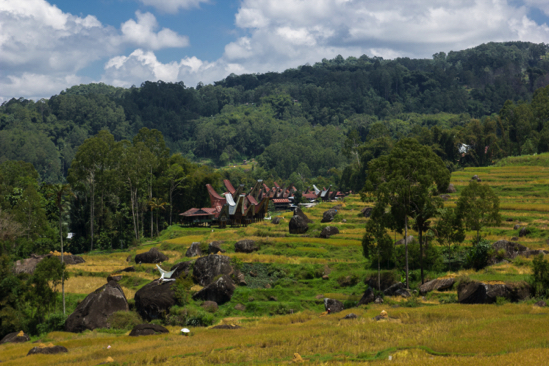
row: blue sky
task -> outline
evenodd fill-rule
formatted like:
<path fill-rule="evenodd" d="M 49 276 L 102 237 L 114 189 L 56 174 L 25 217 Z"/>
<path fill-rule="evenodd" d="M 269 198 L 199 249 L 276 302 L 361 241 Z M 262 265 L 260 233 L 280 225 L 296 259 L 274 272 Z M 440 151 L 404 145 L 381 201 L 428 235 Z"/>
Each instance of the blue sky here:
<path fill-rule="evenodd" d="M 337 56 L 381 56 L 388 59 L 401 56 L 426 58 L 439 51 L 461 50 L 491 41 L 514 41 L 549 42 L 549 1 L 544 0 L 295 0 L 122 0 L 0 0 L 0 102 L 21 97 L 37 99 L 51 96 L 75 84 L 99 82 L 126 87 L 138 85 L 147 80 L 182 81 L 190 87 L 201 81 L 208 84 L 222 79 L 231 73 L 257 73 L 281 70 Z"/>

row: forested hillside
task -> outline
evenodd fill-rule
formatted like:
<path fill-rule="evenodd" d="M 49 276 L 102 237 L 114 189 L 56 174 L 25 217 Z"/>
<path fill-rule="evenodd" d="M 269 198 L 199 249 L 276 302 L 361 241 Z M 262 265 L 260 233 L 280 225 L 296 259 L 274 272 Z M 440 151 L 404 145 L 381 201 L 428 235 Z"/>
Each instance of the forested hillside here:
<path fill-rule="evenodd" d="M 440 155 L 451 164 L 483 165 L 500 156 L 548 151 L 542 95 L 530 106 L 519 101 L 531 101 L 536 90 L 549 84 L 547 45 L 522 42 L 487 43 L 465 51 L 435 54 L 432 59 L 399 58 L 392 60 L 365 56 L 333 59 L 276 73 L 233 75 L 211 85 L 187 86 L 183 83 L 145 82 L 139 87 L 125 89 L 99 84 L 74 86 L 47 100 L 12 99 L 0 106 L 0 161 L 21 160 L 32 163 L 44 182 L 64 182 L 79 145 L 102 130 L 110 131 L 116 141 L 133 138 L 142 127 L 160 130 L 171 153 L 180 152 L 191 160 L 210 159 L 219 165 L 254 157 L 272 176 L 287 179 L 296 171 L 306 178 L 322 176 L 338 183 L 345 166 L 353 162 L 363 166 L 357 154 L 379 155 L 390 142 L 382 138 L 396 139 L 406 136 L 416 136 L 424 143 L 438 146 Z M 455 147 L 462 142 L 474 146 L 477 155 L 458 161 Z M 497 140 L 497 147 L 488 158 L 479 153 Z M 350 144 L 345 142 L 354 129 L 357 133 Z"/>

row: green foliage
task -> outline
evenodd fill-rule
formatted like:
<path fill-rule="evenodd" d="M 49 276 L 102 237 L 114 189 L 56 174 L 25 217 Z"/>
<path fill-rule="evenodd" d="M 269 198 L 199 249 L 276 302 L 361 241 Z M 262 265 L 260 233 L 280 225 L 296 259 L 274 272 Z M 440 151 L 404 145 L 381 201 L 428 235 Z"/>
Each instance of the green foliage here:
<path fill-rule="evenodd" d="M 191 300 L 190 295 L 190 289 L 194 284 L 190 275 L 184 276 L 186 275 L 182 274 L 176 279 L 175 283 L 172 287 L 173 294 L 177 302 L 180 306 L 184 306 L 188 304 Z"/>
<path fill-rule="evenodd" d="M 143 321 L 137 313 L 133 311 L 117 311 L 110 316 L 107 321 L 110 326 L 110 328 L 115 329 L 121 329 L 130 330 L 135 326 L 143 323 Z"/>
<path fill-rule="evenodd" d="M 480 241 L 480 229 L 486 226 L 495 225 L 501 223 L 501 216 L 499 213 L 499 199 L 490 186 L 484 184 L 480 184 L 475 180 L 471 180 L 468 186 L 463 189 L 457 202 L 457 206 L 458 214 L 464 218 L 465 225 L 470 230 L 477 231 L 477 241 Z"/>
<path fill-rule="evenodd" d="M 472 247 L 469 252 L 466 259 L 466 266 L 469 268 L 473 268 L 477 271 L 487 266 L 490 259 L 493 255 L 493 250 L 491 245 L 489 241 L 482 239 Z"/>
<path fill-rule="evenodd" d="M 48 314 L 44 319 L 37 327 L 37 334 L 44 334 L 56 331 L 64 331 L 64 326 L 68 315 L 64 314 L 61 312 L 54 312 Z"/>
<path fill-rule="evenodd" d="M 533 272 L 530 281 L 531 284 L 536 296 L 541 297 L 546 297 L 549 293 L 549 261 L 544 259 L 543 255 L 539 255 L 534 258 L 532 263 L 533 267 Z"/>

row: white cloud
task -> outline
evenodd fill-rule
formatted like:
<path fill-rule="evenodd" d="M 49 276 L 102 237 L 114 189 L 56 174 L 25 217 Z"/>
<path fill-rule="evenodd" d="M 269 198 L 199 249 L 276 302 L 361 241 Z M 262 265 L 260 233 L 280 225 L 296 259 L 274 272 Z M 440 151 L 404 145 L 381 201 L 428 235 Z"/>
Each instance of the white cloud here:
<path fill-rule="evenodd" d="M 156 33 L 154 31 L 159 27 L 155 17 L 150 13 L 143 13 L 136 11 L 137 22 L 131 19 L 121 25 L 121 30 L 125 40 L 130 43 L 143 47 L 155 50 L 168 47 L 185 47 L 189 45 L 188 37 L 179 35 L 175 32 L 169 29 L 163 28 L 160 32 Z"/>
<path fill-rule="evenodd" d="M 542 10 L 546 15 L 549 15 L 549 2 L 546 0 L 524 0 L 525 2 L 528 6 Z"/>
<path fill-rule="evenodd" d="M 177 13 L 181 9 L 189 9 L 195 7 L 199 7 L 200 3 L 208 3 L 210 0 L 141 0 L 139 1 L 145 5 L 154 7 L 162 11 L 170 13 Z"/>
<path fill-rule="evenodd" d="M 47 97 L 71 85 L 77 78 L 77 73 L 95 61 L 120 54 L 128 47 L 135 46 L 150 49 L 157 49 L 169 47 L 183 47 L 188 45 L 188 38 L 165 28 L 157 32 L 158 25 L 154 16 L 149 13 L 136 13 L 137 21 L 129 20 L 121 25 L 121 30 L 102 24 L 96 17 L 89 15 L 82 17 L 63 12 L 58 8 L 44 0 L 0 0 L 0 101 L 14 97 Z"/>

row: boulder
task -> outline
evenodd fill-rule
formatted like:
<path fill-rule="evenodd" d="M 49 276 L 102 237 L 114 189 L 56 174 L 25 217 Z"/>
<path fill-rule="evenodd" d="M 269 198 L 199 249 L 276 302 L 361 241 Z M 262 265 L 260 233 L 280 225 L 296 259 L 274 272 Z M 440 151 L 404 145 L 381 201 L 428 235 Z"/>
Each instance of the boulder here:
<path fill-rule="evenodd" d="M 398 290 L 405 290 L 405 286 L 404 283 L 400 282 L 397 282 L 384 290 L 383 292 L 385 296 L 403 296 L 399 294 L 402 293 Z M 399 292 L 398 294 L 396 293 Z"/>
<path fill-rule="evenodd" d="M 397 289 L 394 293 L 393 297 L 394 296 L 400 296 L 406 298 L 410 297 L 412 296 L 409 290 L 405 289 Z"/>
<path fill-rule="evenodd" d="M 30 337 L 22 331 L 18 332 L 15 332 L 7 334 L 1 341 L 0 339 L 0 344 L 11 343 L 23 343 L 29 341 L 30 341 Z"/>
<path fill-rule="evenodd" d="M 546 307 L 546 302 L 542 300 L 539 301 L 533 305 L 540 307 Z"/>
<path fill-rule="evenodd" d="M 395 245 L 404 245 L 405 243 L 405 239 L 403 238 L 395 242 Z M 409 235 L 407 238 L 407 243 L 409 244 L 413 242 L 415 240 L 413 236 Z"/>
<path fill-rule="evenodd" d="M 245 275 L 241 272 L 238 270 L 236 270 L 233 274 L 233 279 L 236 284 L 240 286 L 247 286 L 247 283 L 245 279 Z"/>
<path fill-rule="evenodd" d="M 193 295 L 193 300 L 213 301 L 219 304 L 223 304 L 231 300 L 233 294 L 235 289 L 235 285 L 231 279 L 228 275 L 223 275 L 208 285 L 198 292 Z"/>
<path fill-rule="evenodd" d="M 137 291 L 134 298 L 135 300 L 135 307 L 140 316 L 145 320 L 148 321 L 159 318 L 163 315 L 168 312 L 171 307 L 176 304 L 176 302 L 172 288 L 175 282 L 173 281 L 165 282 L 161 282 L 158 280 L 154 280 Z"/>
<path fill-rule="evenodd" d="M 64 263 L 66 263 L 68 265 L 74 265 L 82 263 L 85 263 L 85 261 L 82 257 L 74 255 L 64 255 L 63 257 Z"/>
<path fill-rule="evenodd" d="M 27 356 L 29 356 L 35 354 L 52 354 L 67 353 L 68 351 L 69 350 L 65 347 L 56 345 L 49 344 L 51 345 L 44 345 L 32 348 L 28 353 Z"/>
<path fill-rule="evenodd" d="M 307 223 L 302 217 L 298 215 L 294 215 L 291 219 L 289 223 L 289 232 L 292 234 L 302 234 L 308 231 L 309 228 Z"/>
<path fill-rule="evenodd" d="M 375 301 L 375 295 L 372 288 L 370 287 L 368 287 L 361 298 L 358 303 L 358 305 L 366 305 Z"/>
<path fill-rule="evenodd" d="M 479 176 L 477 175 L 475 175 L 470 179 L 474 180 L 478 180 L 479 178 Z"/>
<path fill-rule="evenodd" d="M 442 291 L 450 289 L 454 284 L 455 282 L 455 278 L 442 278 L 440 279 L 435 279 L 425 283 L 421 285 L 419 289 L 421 294 L 425 294 L 432 291 Z"/>
<path fill-rule="evenodd" d="M 510 283 L 497 283 L 495 284 L 474 281 L 470 282 L 462 283 L 458 286 L 458 301 L 463 304 L 488 304 L 495 303 L 498 297 L 502 297 L 509 301 L 515 302 L 527 299 L 530 295 L 531 288 L 526 282 Z"/>
<path fill-rule="evenodd" d="M 398 282 L 397 277 L 398 275 L 393 272 L 381 272 L 380 279 L 381 290 L 378 286 L 378 275 L 373 275 L 365 280 L 365 284 L 372 288 L 377 290 L 382 291 L 390 287 Z"/>
<path fill-rule="evenodd" d="M 545 255 L 549 253 L 549 251 L 543 250 L 539 250 L 527 250 L 523 252 L 519 253 L 519 255 L 524 256 L 528 258 L 531 256 L 535 256 L 540 255 L 540 254 Z"/>
<path fill-rule="evenodd" d="M 522 245 L 515 242 L 504 240 L 499 240 L 492 244 L 493 249 L 496 253 L 504 249 L 506 259 L 514 259 L 515 257 L 528 250 L 528 248 Z"/>
<path fill-rule="evenodd" d="M 515 221 L 512 219 L 514 218 L 508 218 L 504 221 L 509 222 Z"/>
<path fill-rule="evenodd" d="M 17 274 L 25 273 L 30 274 L 34 273 L 35 270 L 37 265 L 44 257 L 45 256 L 39 256 L 35 254 L 31 254 L 30 258 L 19 260 L 15 262 L 14 267 L 14 273 Z"/>
<path fill-rule="evenodd" d="M 366 218 L 368 218 L 370 217 L 373 210 L 373 208 L 371 207 L 366 207 L 361 210 L 361 214 Z"/>
<path fill-rule="evenodd" d="M 449 184 L 448 189 L 447 187 L 446 193 L 456 193 L 457 191 L 453 184 Z"/>
<path fill-rule="evenodd" d="M 511 241 L 515 241 L 515 242 L 519 240 L 519 238 L 517 237 L 513 237 L 512 236 Z"/>
<path fill-rule="evenodd" d="M 116 271 L 115 272 L 115 273 L 126 272 L 135 272 L 135 268 L 132 266 L 133 267 L 129 267 Z"/>
<path fill-rule="evenodd" d="M 513 228 L 513 230 L 520 230 L 521 228 L 522 227 L 518 224 L 515 224 Z"/>
<path fill-rule="evenodd" d="M 271 220 L 272 224 L 278 225 L 279 223 L 280 225 L 281 219 L 280 217 L 276 217 Z"/>
<path fill-rule="evenodd" d="M 524 227 L 520 229 L 519 233 L 519 237 L 523 237 L 529 234 L 530 234 L 530 232 L 528 228 L 526 227 Z"/>
<path fill-rule="evenodd" d="M 343 223 L 347 223 L 347 220 L 346 219 L 342 219 L 341 222 Z"/>
<path fill-rule="evenodd" d="M 331 313 L 336 313 L 340 312 L 345 309 L 344 308 L 343 303 L 337 300 L 328 298 L 324 298 L 324 302 L 325 310 L 330 312 Z"/>
<path fill-rule="evenodd" d="M 169 330 L 162 326 L 154 324 L 150 324 L 146 323 L 145 324 L 141 324 L 134 326 L 134 327 L 130 333 L 129 336 L 144 336 L 160 334 L 168 334 Z"/>
<path fill-rule="evenodd" d="M 206 301 L 200 306 L 207 311 L 214 313 L 218 310 L 218 304 L 214 301 Z"/>
<path fill-rule="evenodd" d="M 236 305 L 235 305 L 234 309 L 240 311 L 245 311 L 247 307 L 242 304 L 238 304 Z M 214 329 L 228 329 L 226 328 L 220 328 L 214 327 Z"/>
<path fill-rule="evenodd" d="M 129 311 L 129 306 L 123 291 L 119 284 L 113 280 L 104 285 L 90 294 L 77 306 L 75 310 L 67 319 L 65 323 L 65 331 L 69 332 L 78 333 L 88 330 L 93 330 L 97 328 L 109 328 L 108 318 L 114 313 L 118 311 Z"/>
<path fill-rule="evenodd" d="M 444 194 L 443 194 L 439 196 L 443 201 L 448 201 L 450 199 L 450 195 Z"/>
<path fill-rule="evenodd" d="M 337 213 L 338 212 L 337 209 L 332 209 L 325 211 L 323 214 L 323 219 L 322 217 L 321 223 L 324 223 L 331 222 L 334 220 L 335 216 Z"/>
<path fill-rule="evenodd" d="M 344 320 L 355 319 L 359 317 L 357 315 L 353 313 L 350 313 L 348 314 L 344 317 L 341 319 Z"/>
<path fill-rule="evenodd" d="M 302 208 L 297 207 L 294 212 L 294 216 L 298 216 L 302 218 L 305 222 L 306 223 L 312 223 L 313 221 L 308 218 L 303 212 L 301 209 Z"/>
<path fill-rule="evenodd" d="M 235 247 L 235 252 L 250 253 L 260 250 L 258 249 L 260 248 L 256 245 L 255 241 L 246 239 L 247 240 L 241 240 L 236 243 L 235 244 L 234 249 Z"/>
<path fill-rule="evenodd" d="M 375 304 L 381 304 L 383 303 L 383 299 L 381 297 L 377 297 L 374 301 Z"/>
<path fill-rule="evenodd" d="M 239 329 L 243 327 L 237 325 L 231 324 L 222 324 L 213 327 L 210 329 Z M 234 309 L 243 311 L 245 310 L 245 306 L 239 304 L 234 307 L 236 308 Z M 238 307 L 240 308 L 237 308 Z"/>
<path fill-rule="evenodd" d="M 140 263 L 160 263 L 168 260 L 168 257 L 162 253 L 156 248 L 152 248 L 147 252 L 135 255 L 135 263 L 139 264 Z"/>
<path fill-rule="evenodd" d="M 172 274 L 171 278 L 177 279 L 178 277 L 182 275 L 187 276 L 194 262 L 190 261 L 184 261 L 186 262 L 181 262 L 174 265 L 170 268 L 170 271 L 176 271 Z"/>
<path fill-rule="evenodd" d="M 112 274 L 107 277 L 107 282 L 113 281 L 118 282 L 124 277 L 122 275 Z"/>
<path fill-rule="evenodd" d="M 187 250 L 185 256 L 188 257 L 193 257 L 200 256 L 202 255 L 202 251 L 200 247 L 200 243 L 198 242 L 193 242 L 189 248 Z"/>
<path fill-rule="evenodd" d="M 328 238 L 333 235 L 338 234 L 339 234 L 339 229 L 336 227 L 331 226 L 327 226 L 325 227 L 324 227 L 320 235 L 321 238 Z"/>
<path fill-rule="evenodd" d="M 215 255 L 211 255 L 197 259 L 194 265 L 193 270 L 193 278 L 195 282 L 202 286 L 206 286 L 210 284 L 214 279 L 216 277 L 224 274 L 229 275 L 233 272 L 233 268 L 230 264 L 230 257 L 221 255 Z"/>
<path fill-rule="evenodd" d="M 220 245 L 224 242 L 220 241 L 212 241 L 212 242 L 208 244 L 208 253 L 211 254 L 216 254 L 220 252 L 223 253 L 227 252 L 220 247 Z"/>

